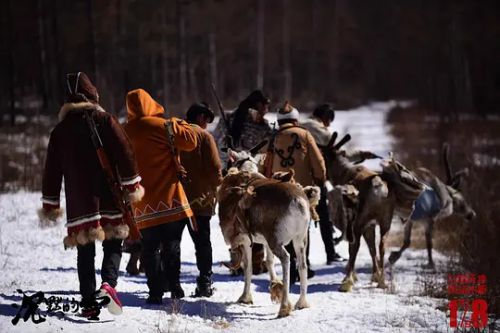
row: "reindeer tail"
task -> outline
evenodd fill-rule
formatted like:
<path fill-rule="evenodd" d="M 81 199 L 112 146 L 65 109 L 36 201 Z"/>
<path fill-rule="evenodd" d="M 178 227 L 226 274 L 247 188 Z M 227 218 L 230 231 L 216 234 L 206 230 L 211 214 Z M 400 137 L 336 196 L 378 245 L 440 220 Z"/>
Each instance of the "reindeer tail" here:
<path fill-rule="evenodd" d="M 317 186 L 307 186 L 303 188 L 303 190 L 307 197 L 310 205 L 310 211 L 312 220 L 317 221 L 319 221 L 319 216 L 316 210 L 316 206 L 318 206 L 320 199 L 321 191 L 319 187 Z"/>

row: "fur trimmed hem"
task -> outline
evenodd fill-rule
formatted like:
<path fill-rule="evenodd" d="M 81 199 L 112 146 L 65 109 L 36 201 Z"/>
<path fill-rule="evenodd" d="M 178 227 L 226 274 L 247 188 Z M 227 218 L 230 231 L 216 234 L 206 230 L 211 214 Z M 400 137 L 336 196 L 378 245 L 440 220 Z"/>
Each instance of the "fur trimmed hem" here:
<path fill-rule="evenodd" d="M 104 227 L 105 239 L 109 240 L 110 239 L 120 239 L 124 240 L 128 238 L 129 234 L 129 226 L 125 224 L 111 225 L 113 224 L 105 224 Z"/>
<path fill-rule="evenodd" d="M 65 249 L 77 247 L 75 246 L 79 245 L 86 245 L 93 242 L 97 240 L 102 241 L 105 239 L 105 233 L 101 226 L 96 228 L 92 228 L 81 230 L 76 234 L 74 233 L 65 237 L 63 242 Z"/>
<path fill-rule="evenodd" d="M 78 103 L 65 103 L 61 108 L 58 115 L 58 120 L 61 121 L 65 118 L 67 114 L 73 110 L 87 108 L 93 108 L 99 111 L 104 112 L 106 111 L 98 104 L 90 102 L 80 102 Z"/>
<path fill-rule="evenodd" d="M 129 202 L 134 203 L 138 202 L 142 200 L 145 194 L 145 190 L 143 186 L 139 185 L 137 189 L 134 192 L 128 193 L 128 198 Z"/>
<path fill-rule="evenodd" d="M 57 208 L 51 209 L 50 210 L 43 208 L 41 208 L 37 210 L 37 214 L 39 218 L 39 226 L 42 228 L 50 228 L 59 225 L 60 223 L 59 219 L 61 218 L 64 212 L 65 211 L 61 208 Z"/>

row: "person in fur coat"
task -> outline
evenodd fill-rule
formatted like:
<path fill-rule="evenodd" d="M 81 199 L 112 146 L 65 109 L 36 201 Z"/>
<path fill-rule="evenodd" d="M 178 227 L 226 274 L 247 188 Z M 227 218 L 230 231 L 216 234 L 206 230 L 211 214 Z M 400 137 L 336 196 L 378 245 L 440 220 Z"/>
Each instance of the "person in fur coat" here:
<path fill-rule="evenodd" d="M 128 237 L 129 229 L 122 219 L 122 213 L 115 203 L 91 139 L 90 130 L 84 117 L 86 113 L 94 119 L 105 150 L 112 165 L 117 171 L 121 186 L 125 188 L 131 201 L 139 201 L 145 192 L 139 184 L 140 178 L 131 145 L 124 131 L 116 119 L 99 105 L 99 97 L 96 89 L 86 74 L 82 72 L 67 74 L 66 87 L 66 101 L 58 113 L 59 122 L 51 132 L 48 147 L 42 185 L 42 196 L 43 208 L 38 212 L 43 226 L 51 225 L 62 213 L 60 206 L 60 195 L 62 179 L 64 178 L 67 222 L 67 235 L 63 241 L 65 248 L 77 248 L 77 265 L 83 311 L 89 310 L 89 317 L 96 303 L 96 284 L 94 260 L 96 240 L 103 241 L 104 255 L 101 272 L 102 282 L 101 289 L 116 296 L 114 289 L 117 284 L 118 273 L 122 252 L 122 241 Z"/>

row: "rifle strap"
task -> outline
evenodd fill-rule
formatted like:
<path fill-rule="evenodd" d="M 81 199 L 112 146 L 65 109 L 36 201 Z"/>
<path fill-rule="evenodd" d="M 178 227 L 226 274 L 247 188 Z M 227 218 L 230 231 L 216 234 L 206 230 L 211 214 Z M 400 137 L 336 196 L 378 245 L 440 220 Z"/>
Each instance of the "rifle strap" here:
<path fill-rule="evenodd" d="M 173 127 L 173 120 L 167 120 L 165 124 L 167 135 L 167 139 L 171 148 L 171 151 L 178 180 L 182 183 L 185 184 L 188 180 L 185 174 L 185 170 L 180 163 L 180 159 L 179 154 L 175 146 L 175 137 Z M 190 224 L 193 231 L 197 232 L 198 228 L 195 216 L 192 216 L 188 218 Z"/>
<path fill-rule="evenodd" d="M 175 136 L 173 128 L 173 121 L 171 120 L 167 120 L 165 124 L 165 126 L 167 134 L 167 139 L 171 149 L 171 152 L 173 156 L 174 164 L 179 181 L 183 182 L 185 181 L 184 177 L 181 176 L 185 171 L 180 162 L 179 153 L 176 148 L 175 145 Z"/>

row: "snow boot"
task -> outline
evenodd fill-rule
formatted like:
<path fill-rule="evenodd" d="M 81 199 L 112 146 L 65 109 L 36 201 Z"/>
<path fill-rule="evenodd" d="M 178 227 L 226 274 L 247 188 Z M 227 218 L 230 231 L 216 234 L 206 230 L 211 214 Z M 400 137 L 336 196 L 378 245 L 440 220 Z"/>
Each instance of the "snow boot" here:
<path fill-rule="evenodd" d="M 100 289 L 98 292 L 97 297 L 108 297 L 109 299 L 109 304 L 103 306 L 108 309 L 108 310 L 111 314 L 115 315 L 119 315 L 123 313 L 122 305 L 118 297 L 117 291 L 106 282 L 103 282 Z"/>
<path fill-rule="evenodd" d="M 197 286 L 194 293 L 193 297 L 210 297 L 214 294 L 214 289 L 212 285 L 212 281 L 210 277 L 205 276 L 201 276 L 197 278 Z"/>
<path fill-rule="evenodd" d="M 179 299 L 184 297 L 185 295 L 185 294 L 179 282 L 175 284 L 173 284 L 170 289 L 171 293 L 171 298 L 174 299 Z"/>
<path fill-rule="evenodd" d="M 147 299 L 146 300 L 146 304 L 155 305 L 161 305 L 163 304 L 161 296 L 157 296 L 149 295 Z"/>

